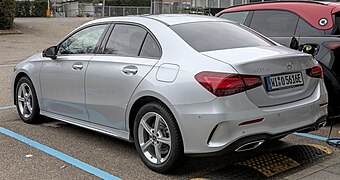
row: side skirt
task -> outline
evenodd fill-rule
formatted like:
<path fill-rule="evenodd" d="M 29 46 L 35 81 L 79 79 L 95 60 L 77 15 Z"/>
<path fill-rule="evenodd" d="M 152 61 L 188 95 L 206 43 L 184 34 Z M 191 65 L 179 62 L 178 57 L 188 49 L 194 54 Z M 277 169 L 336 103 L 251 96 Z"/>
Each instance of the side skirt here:
<path fill-rule="evenodd" d="M 93 123 L 86 121 L 77 120 L 73 118 L 67 117 L 60 115 L 56 114 L 41 110 L 40 113 L 41 115 L 45 116 L 61 121 L 78 126 L 95 131 L 101 133 L 118 138 L 129 142 L 133 142 L 130 138 L 129 132 L 122 130 L 117 129 Z"/>

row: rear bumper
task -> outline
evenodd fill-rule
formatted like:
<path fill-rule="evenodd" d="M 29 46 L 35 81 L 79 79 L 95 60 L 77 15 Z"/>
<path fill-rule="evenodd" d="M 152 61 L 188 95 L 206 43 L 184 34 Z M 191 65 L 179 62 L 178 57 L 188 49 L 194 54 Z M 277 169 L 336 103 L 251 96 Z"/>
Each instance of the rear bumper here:
<path fill-rule="evenodd" d="M 243 137 L 233 142 L 223 149 L 219 151 L 211 153 L 200 153 L 188 154 L 186 155 L 197 156 L 210 156 L 223 155 L 229 153 L 234 152 L 243 145 L 248 144 L 254 142 L 265 141 L 277 138 L 287 136 L 285 135 L 291 134 L 295 132 L 306 133 L 308 132 L 317 130 L 323 126 L 326 122 L 327 116 L 324 116 L 319 118 L 316 122 L 310 125 L 303 127 L 284 132 L 277 134 L 267 134 L 265 133 L 252 135 L 250 136 Z"/>
<path fill-rule="evenodd" d="M 213 101 L 208 103 L 184 105 L 173 106 L 178 114 L 177 120 L 181 130 L 184 146 L 184 152 L 187 154 L 198 154 L 217 153 L 223 151 L 234 151 L 239 146 L 245 143 L 261 139 L 266 140 L 294 132 L 299 131 L 308 131 L 315 130 L 315 126 L 326 120 L 327 112 L 327 105 L 323 105 L 328 101 L 326 90 L 324 84 L 320 82 L 312 95 L 307 98 L 298 101 L 272 107 L 260 108 L 253 104 L 247 97 L 245 93 L 241 93 L 223 98 L 218 98 Z M 241 123 L 262 118 L 264 119 L 260 122 L 244 125 L 240 125 Z"/>

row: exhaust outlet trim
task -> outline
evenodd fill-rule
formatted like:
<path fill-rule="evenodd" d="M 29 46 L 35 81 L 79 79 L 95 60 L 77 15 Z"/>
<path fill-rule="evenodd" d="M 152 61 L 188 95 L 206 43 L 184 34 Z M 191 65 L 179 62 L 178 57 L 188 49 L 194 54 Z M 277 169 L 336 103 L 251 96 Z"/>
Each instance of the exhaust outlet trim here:
<path fill-rule="evenodd" d="M 258 141 L 253 141 L 242 145 L 235 150 L 237 152 L 239 152 L 251 150 L 256 148 L 262 144 L 265 140 L 256 140 Z"/>
<path fill-rule="evenodd" d="M 321 128 L 322 126 L 323 128 L 326 124 L 326 122 L 322 122 L 317 125 L 317 130 Z"/>

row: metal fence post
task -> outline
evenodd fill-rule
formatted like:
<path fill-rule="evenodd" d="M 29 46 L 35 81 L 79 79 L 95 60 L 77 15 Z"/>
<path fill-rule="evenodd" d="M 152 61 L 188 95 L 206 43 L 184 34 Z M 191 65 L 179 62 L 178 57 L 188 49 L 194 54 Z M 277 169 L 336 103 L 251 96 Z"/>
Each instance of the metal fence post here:
<path fill-rule="evenodd" d="M 105 0 L 103 0 L 102 9 L 102 17 L 105 17 Z"/>

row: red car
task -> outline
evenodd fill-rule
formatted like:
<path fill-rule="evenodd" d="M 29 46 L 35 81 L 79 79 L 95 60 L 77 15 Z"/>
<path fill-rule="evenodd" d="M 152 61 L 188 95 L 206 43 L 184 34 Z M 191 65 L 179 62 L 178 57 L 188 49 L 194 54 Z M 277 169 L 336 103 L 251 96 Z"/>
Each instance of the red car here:
<path fill-rule="evenodd" d="M 218 13 L 216 16 L 222 18 L 239 22 L 257 31 L 281 44 L 289 47 L 293 36 L 302 44 L 318 44 L 320 49 L 319 50 L 315 57 L 320 63 L 324 70 L 325 83 L 329 94 L 329 115 L 332 117 L 337 117 L 340 113 L 340 3 L 324 2 L 292 1 L 280 1 L 276 2 L 269 2 L 248 4 L 230 7 Z"/>

